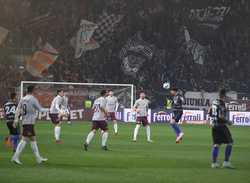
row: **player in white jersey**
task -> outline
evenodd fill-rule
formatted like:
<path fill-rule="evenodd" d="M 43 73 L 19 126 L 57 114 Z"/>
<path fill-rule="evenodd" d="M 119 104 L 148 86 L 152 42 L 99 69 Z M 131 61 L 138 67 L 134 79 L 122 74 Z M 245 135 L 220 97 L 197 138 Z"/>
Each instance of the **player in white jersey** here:
<path fill-rule="evenodd" d="M 58 89 L 60 90 L 57 90 L 57 95 L 53 100 L 51 104 L 50 109 L 49 115 L 53 124 L 55 125 L 54 130 L 54 136 L 57 144 L 58 143 L 62 143 L 61 138 L 60 140 L 61 128 L 61 121 L 64 116 L 67 116 L 67 114 L 63 108 L 64 98 L 64 91 L 62 89 Z"/>
<path fill-rule="evenodd" d="M 118 126 L 116 118 L 116 112 L 118 108 L 118 102 L 117 97 L 115 97 L 112 90 L 109 90 L 108 96 L 106 98 L 107 101 L 106 108 L 108 114 L 107 115 L 108 120 L 112 120 L 113 121 L 113 125 L 114 131 L 117 136 L 118 132 Z"/>
<path fill-rule="evenodd" d="M 146 98 L 145 92 L 140 92 L 140 98 L 137 100 L 136 101 L 134 105 L 133 110 L 136 111 L 136 126 L 134 130 L 133 141 L 136 142 L 138 133 L 140 128 L 141 124 L 146 128 L 147 141 L 150 142 L 152 142 L 151 138 L 150 125 L 148 122 L 147 118 L 149 105 L 149 100 L 146 99 L 145 96 Z"/>
<path fill-rule="evenodd" d="M 45 158 L 41 157 L 38 148 L 37 144 L 35 131 L 34 127 L 36 120 L 37 115 L 37 111 L 42 112 L 47 112 L 50 110 L 41 107 L 37 99 L 33 96 L 35 88 L 34 86 L 29 86 L 27 89 L 27 95 L 21 99 L 19 103 L 15 114 L 15 118 L 13 126 L 16 127 L 18 126 L 19 117 L 21 116 L 22 118 L 22 128 L 23 126 L 22 133 L 22 138 L 17 147 L 16 151 L 11 160 L 13 162 L 18 164 L 22 164 L 19 159 L 20 155 L 25 147 L 28 141 L 30 141 L 31 147 L 33 151 L 36 158 L 37 163 L 41 163 L 48 160 Z"/>
<path fill-rule="evenodd" d="M 107 92 L 106 90 L 102 90 L 100 94 L 101 94 L 101 96 L 95 100 L 92 108 L 94 111 L 92 119 L 92 129 L 87 136 L 86 140 L 84 144 L 84 148 L 87 152 L 88 148 L 88 147 L 95 134 L 98 129 L 101 129 L 102 140 L 101 141 L 102 149 L 104 150 L 108 150 L 107 147 L 106 143 L 108 138 L 108 125 L 106 121 L 107 114 L 106 109 L 106 99 L 105 99 Z"/>

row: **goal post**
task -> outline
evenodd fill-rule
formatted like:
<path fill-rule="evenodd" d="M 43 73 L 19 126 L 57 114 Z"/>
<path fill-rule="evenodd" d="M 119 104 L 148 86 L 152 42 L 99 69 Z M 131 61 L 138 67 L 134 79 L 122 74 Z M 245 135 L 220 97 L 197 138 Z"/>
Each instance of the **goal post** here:
<path fill-rule="evenodd" d="M 25 89 L 30 85 L 36 85 L 37 89 L 38 98 L 42 105 L 46 107 L 48 107 L 48 99 L 50 99 L 55 96 L 57 89 L 64 89 L 69 98 L 73 97 L 72 98 L 75 102 L 79 96 L 79 100 L 84 100 L 88 99 L 92 100 L 98 96 L 101 90 L 105 89 L 110 90 L 110 89 L 114 91 L 114 95 L 118 98 L 120 106 L 126 108 L 131 108 L 133 105 L 135 94 L 135 86 L 132 84 L 124 84 L 102 83 L 85 83 L 63 82 L 56 82 L 36 81 L 21 81 L 20 90 L 20 98 L 22 98 L 25 94 Z M 75 105 L 79 105 L 79 102 L 76 102 L 77 104 L 72 103 L 73 108 L 74 106 Z M 79 107 L 81 106 L 76 106 Z"/>

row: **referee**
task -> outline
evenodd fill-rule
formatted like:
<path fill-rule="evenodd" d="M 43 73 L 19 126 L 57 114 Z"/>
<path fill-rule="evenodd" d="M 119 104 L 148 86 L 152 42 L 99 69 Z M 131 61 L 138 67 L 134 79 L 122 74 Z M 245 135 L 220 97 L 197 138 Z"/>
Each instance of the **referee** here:
<path fill-rule="evenodd" d="M 225 104 L 226 94 L 226 90 L 222 88 L 219 92 L 219 99 L 214 100 L 209 110 L 209 112 L 212 128 L 212 137 L 213 141 L 212 154 L 212 162 L 211 167 L 214 168 L 219 168 L 220 166 L 218 162 L 217 163 L 217 159 L 219 152 L 219 148 L 221 144 L 226 144 L 225 151 L 225 156 L 224 161 L 222 167 L 225 168 L 233 168 L 230 162 L 230 156 L 231 156 L 233 140 L 230 132 L 227 126 L 232 124 L 232 122 L 228 121 L 226 118 L 227 112 Z"/>

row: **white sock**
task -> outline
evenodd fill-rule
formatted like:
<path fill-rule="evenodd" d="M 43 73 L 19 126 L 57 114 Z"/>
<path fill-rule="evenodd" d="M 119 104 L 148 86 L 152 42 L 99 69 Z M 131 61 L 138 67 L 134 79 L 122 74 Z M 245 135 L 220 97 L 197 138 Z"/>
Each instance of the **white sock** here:
<path fill-rule="evenodd" d="M 136 126 L 134 130 L 134 133 L 133 140 L 137 140 L 137 136 L 139 131 L 140 125 L 141 124 L 136 124 Z"/>
<path fill-rule="evenodd" d="M 86 144 L 90 144 L 90 143 L 93 138 L 95 134 L 92 130 L 88 135 L 86 139 Z"/>
<path fill-rule="evenodd" d="M 117 133 L 118 131 L 118 125 L 115 121 L 113 128 L 114 126 L 114 132 Z"/>
<path fill-rule="evenodd" d="M 16 149 L 16 151 L 12 158 L 13 159 L 14 159 L 18 158 L 19 160 L 19 157 L 25 147 L 27 143 L 25 140 L 21 140 L 18 145 Z"/>
<path fill-rule="evenodd" d="M 31 141 L 31 143 L 30 141 L 31 147 L 35 156 L 37 159 L 41 159 L 41 157 L 38 149 L 37 142 L 36 141 Z"/>
<path fill-rule="evenodd" d="M 102 146 L 106 146 L 106 144 L 108 137 L 108 132 L 104 132 L 102 136 Z"/>
<path fill-rule="evenodd" d="M 146 127 L 146 133 L 148 142 L 149 141 L 151 140 L 151 136 L 150 127 L 148 124 Z"/>
<path fill-rule="evenodd" d="M 56 140 L 60 140 L 61 127 L 59 126 L 55 126 L 54 131 L 54 135 Z"/>

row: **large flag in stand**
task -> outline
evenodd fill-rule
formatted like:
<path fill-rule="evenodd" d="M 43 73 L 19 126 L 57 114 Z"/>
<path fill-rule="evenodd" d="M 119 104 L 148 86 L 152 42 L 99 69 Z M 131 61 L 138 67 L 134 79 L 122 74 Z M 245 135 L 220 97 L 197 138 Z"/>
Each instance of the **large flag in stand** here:
<path fill-rule="evenodd" d="M 224 19 L 228 14 L 230 10 L 230 7 L 222 6 L 208 6 L 210 7 L 194 9 L 190 9 L 189 16 L 190 19 L 198 24 L 198 25 L 209 28 L 216 29 L 220 26 Z"/>
<path fill-rule="evenodd" d="M 195 63 L 203 65 L 204 63 L 205 58 L 206 50 L 205 46 L 202 46 L 198 41 L 191 39 L 188 29 L 185 26 L 184 29 L 184 34 L 187 45 L 188 52 L 192 54 L 194 62 Z"/>
<path fill-rule="evenodd" d="M 104 44 L 113 34 L 117 25 L 120 23 L 124 16 L 125 15 L 108 14 L 105 12 L 99 17 L 99 21 L 97 23 L 98 28 L 95 31 L 93 37 L 99 44 Z"/>
<path fill-rule="evenodd" d="M 77 33 L 76 39 L 75 54 L 75 58 L 79 58 L 85 50 L 86 51 L 95 49 L 99 47 L 99 45 L 92 37 L 92 36 L 94 32 L 97 28 L 98 26 L 95 24 L 89 21 L 85 20 L 81 20 L 80 27 L 80 28 Z"/>
<path fill-rule="evenodd" d="M 0 45 L 3 43 L 7 36 L 9 32 L 6 28 L 0 26 Z"/>
<path fill-rule="evenodd" d="M 128 75 L 135 77 L 136 77 L 136 75 L 142 66 L 145 61 L 150 60 L 153 58 L 155 47 L 154 45 L 151 45 L 147 42 L 143 40 L 140 34 L 140 32 L 136 32 L 138 33 L 136 34 L 129 39 L 128 39 L 126 43 L 121 50 L 119 54 L 120 59 L 122 60 L 123 72 Z"/>
<path fill-rule="evenodd" d="M 52 47 L 49 43 L 46 43 L 46 44 L 42 50 L 40 51 L 36 51 L 31 58 L 27 60 L 26 64 L 26 68 L 29 73 L 36 77 L 42 77 L 42 75 L 43 71 L 47 70 L 56 60 L 59 54 L 57 50 Z"/>

